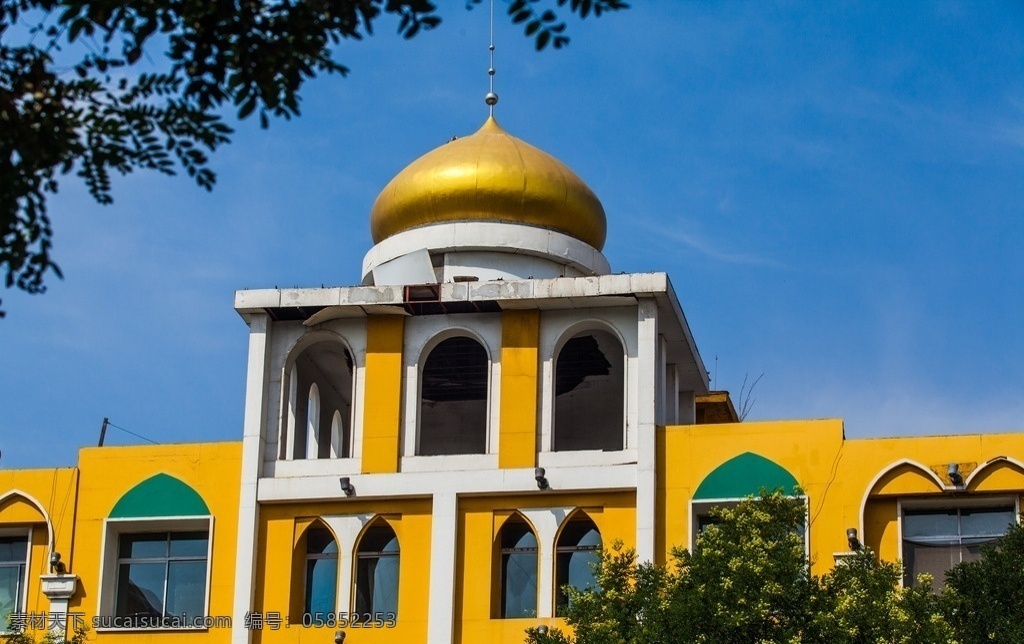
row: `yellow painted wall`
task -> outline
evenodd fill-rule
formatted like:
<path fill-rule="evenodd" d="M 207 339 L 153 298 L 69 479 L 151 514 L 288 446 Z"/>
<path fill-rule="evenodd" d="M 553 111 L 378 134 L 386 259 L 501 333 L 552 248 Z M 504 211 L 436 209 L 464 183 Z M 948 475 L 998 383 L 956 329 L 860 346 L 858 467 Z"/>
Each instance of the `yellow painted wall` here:
<path fill-rule="evenodd" d="M 254 632 L 254 642 L 266 644 L 308 642 L 332 642 L 336 627 L 302 627 L 301 615 L 304 589 L 304 552 L 298 557 L 293 556 L 297 525 L 304 526 L 314 517 L 361 514 L 383 516 L 394 530 L 399 542 L 400 558 L 398 620 L 394 628 L 346 628 L 350 640 L 354 642 L 390 643 L 425 642 L 427 625 L 431 519 L 431 503 L 429 499 L 396 499 L 388 501 L 348 501 L 267 505 L 262 507 L 259 530 L 261 545 L 257 566 L 256 610 L 262 612 L 279 612 L 289 626 L 274 630 L 267 628 Z M 349 566 L 355 581 L 353 552 L 341 552 L 339 566 Z"/>
<path fill-rule="evenodd" d="M 501 619 L 492 617 L 499 592 L 497 532 L 505 519 L 515 510 L 552 507 L 577 507 L 587 511 L 601 533 L 603 543 L 607 545 L 619 540 L 627 547 L 634 547 L 636 534 L 635 495 L 630 492 L 576 494 L 542 494 L 502 497 L 473 497 L 460 500 L 458 515 L 459 553 L 456 562 L 455 641 L 467 644 L 481 642 L 523 642 L 525 628 L 543 623 L 565 627 L 562 619 Z M 554 602 L 552 598 L 538 598 L 545 602 Z M 543 549 L 551 544 L 540 544 Z"/>
<path fill-rule="evenodd" d="M 1024 467 L 1006 459 L 984 465 L 998 456 L 1024 461 L 1024 434 L 942 436 L 844 440 L 841 420 L 753 422 L 717 425 L 671 426 L 658 430 L 658 506 L 659 520 L 656 551 L 663 560 L 673 545 L 688 546 L 690 537 L 690 498 L 705 477 L 722 464 L 745 452 L 757 453 L 791 472 L 807 494 L 810 521 L 809 550 L 813 572 L 821 575 L 834 565 L 834 554 L 847 551 L 846 528 L 857 527 L 861 540 L 884 559 L 897 560 L 900 554 L 898 500 L 939 499 L 954 504 L 961 499 L 993 497 L 1015 499 L 1024 491 Z M 978 470 L 966 492 L 946 489 L 950 482 L 946 473 L 950 462 L 958 462 L 965 477 Z"/>
<path fill-rule="evenodd" d="M 62 554 L 62 561 L 68 564 L 72 556 L 72 544 L 75 522 L 75 508 L 78 468 L 55 468 L 24 470 L 0 470 L 0 529 L 9 530 L 31 534 L 27 575 L 27 593 L 24 612 L 31 614 L 49 613 L 49 600 L 41 593 L 40 574 L 49 574 L 49 535 L 48 519 L 54 531 L 54 550 Z M 0 632 L 6 628 L 6 624 L 0 624 Z"/>
<path fill-rule="evenodd" d="M 365 375 L 364 420 L 362 443 L 362 472 L 367 473 L 384 473 L 397 472 L 400 458 L 400 437 L 404 316 L 369 316 L 367 320 L 367 349 Z"/>
<path fill-rule="evenodd" d="M 69 611 L 83 613 L 90 624 L 98 609 L 99 593 L 114 593 L 114 588 L 100 588 L 101 560 L 106 519 L 116 502 L 136 485 L 159 473 L 165 473 L 180 480 L 191 487 L 203 498 L 213 516 L 210 599 L 208 613 L 212 616 L 232 616 L 241 458 L 241 442 L 147 446 L 87 448 L 80 451 L 81 476 L 73 572 L 80 576 L 79 591 L 71 602 Z M 104 642 L 134 644 L 177 642 L 229 642 L 229 629 L 211 629 L 207 631 L 183 632 L 107 632 L 91 634 Z"/>
<path fill-rule="evenodd" d="M 704 478 L 725 462 L 746 452 L 752 452 L 772 461 L 789 471 L 800 484 L 808 498 L 810 515 L 814 522 L 809 538 L 810 556 L 816 565 L 832 565 L 832 552 L 840 549 L 840 542 L 830 536 L 834 534 L 845 541 L 845 516 L 856 511 L 844 498 L 843 482 L 834 475 L 843 459 L 842 423 L 837 420 L 823 420 L 705 425 L 671 426 L 658 431 L 658 513 L 665 518 L 658 525 L 656 551 L 663 559 L 672 546 L 688 547 L 690 542 L 690 499 Z"/>
<path fill-rule="evenodd" d="M 502 313 L 501 381 L 499 451 L 499 468 L 519 468 L 535 466 L 537 446 L 537 400 L 539 392 L 538 376 L 539 360 L 538 352 L 540 312 L 536 310 L 509 310 Z"/>

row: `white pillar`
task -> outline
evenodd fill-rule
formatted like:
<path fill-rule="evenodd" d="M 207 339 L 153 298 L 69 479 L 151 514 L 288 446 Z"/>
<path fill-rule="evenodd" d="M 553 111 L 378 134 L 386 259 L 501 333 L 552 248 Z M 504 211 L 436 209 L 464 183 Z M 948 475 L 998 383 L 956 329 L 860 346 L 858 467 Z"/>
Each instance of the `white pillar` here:
<path fill-rule="evenodd" d="M 258 519 L 257 487 L 264 456 L 265 442 L 262 432 L 265 419 L 265 397 L 268 379 L 267 364 L 270 332 L 268 315 L 264 313 L 250 314 L 248 321 L 250 330 L 243 427 L 242 466 L 240 489 L 231 643 L 236 644 L 248 644 L 251 640 L 251 631 L 245 628 L 244 615 L 253 608 L 257 562 Z"/>
<path fill-rule="evenodd" d="M 458 499 L 455 491 L 433 494 L 430 552 L 427 639 L 431 644 L 444 644 L 453 642 L 453 636 L 456 550 L 458 521 L 457 510 Z"/>
<path fill-rule="evenodd" d="M 658 356 L 657 304 L 653 298 L 644 298 L 639 301 L 638 312 L 638 384 L 637 388 L 638 422 L 636 513 L 636 526 L 637 530 L 636 553 L 639 562 L 650 562 L 654 560 L 655 551 L 656 503 L 656 420 L 657 388 L 661 366 Z"/>
<path fill-rule="evenodd" d="M 559 527 L 571 511 L 573 507 L 557 507 L 555 508 L 539 508 L 520 510 L 521 514 L 527 518 L 536 530 L 538 549 L 539 570 L 537 588 L 538 605 L 537 618 L 549 618 L 553 616 L 554 591 L 554 562 L 555 540 Z"/>
<path fill-rule="evenodd" d="M 48 618 L 49 629 L 53 635 L 63 638 L 69 633 L 73 633 L 75 624 L 68 622 L 68 607 L 69 601 L 76 591 L 78 579 L 77 575 L 64 573 L 62 574 L 45 574 L 40 576 L 42 591 L 50 603 L 50 608 Z M 80 619 L 80 612 L 75 619 Z"/>
<path fill-rule="evenodd" d="M 356 555 L 355 547 L 357 539 L 365 526 L 375 515 L 371 514 L 328 516 L 321 518 L 330 528 L 337 541 L 339 557 L 336 603 L 336 612 L 347 613 L 354 611 L 352 604 L 353 572 Z"/>

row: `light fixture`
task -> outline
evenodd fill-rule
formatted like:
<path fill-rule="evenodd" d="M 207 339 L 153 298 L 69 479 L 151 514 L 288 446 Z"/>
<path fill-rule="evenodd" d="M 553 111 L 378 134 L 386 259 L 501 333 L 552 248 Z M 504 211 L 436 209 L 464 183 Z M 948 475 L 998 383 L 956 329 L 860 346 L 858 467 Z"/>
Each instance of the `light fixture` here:
<path fill-rule="evenodd" d="M 346 637 L 346 632 L 339 630 L 335 632 L 334 639 L 334 644 L 343 644 Z"/>
<path fill-rule="evenodd" d="M 346 476 L 339 479 L 341 488 L 345 495 L 350 497 L 355 495 L 355 488 L 351 482 L 350 477 Z"/>
<path fill-rule="evenodd" d="M 61 560 L 61 555 L 58 551 L 53 551 L 50 557 L 50 564 L 51 572 L 58 574 L 66 574 L 66 566 Z"/>
<path fill-rule="evenodd" d="M 535 467 L 535 478 L 538 488 L 542 490 L 549 488 L 549 483 L 545 475 L 545 468 L 541 467 Z"/>
<path fill-rule="evenodd" d="M 963 487 L 964 483 L 964 480 L 959 471 L 959 464 L 955 462 L 948 464 L 947 474 L 952 484 L 956 487 Z"/>
<path fill-rule="evenodd" d="M 862 545 L 858 538 L 858 532 L 856 528 L 851 527 L 846 530 L 846 534 L 850 550 L 855 551 L 859 551 L 862 547 Z"/>
<path fill-rule="evenodd" d="M 549 629 L 547 625 L 540 625 L 537 629 L 538 634 L 543 636 L 547 636 L 549 632 Z"/>

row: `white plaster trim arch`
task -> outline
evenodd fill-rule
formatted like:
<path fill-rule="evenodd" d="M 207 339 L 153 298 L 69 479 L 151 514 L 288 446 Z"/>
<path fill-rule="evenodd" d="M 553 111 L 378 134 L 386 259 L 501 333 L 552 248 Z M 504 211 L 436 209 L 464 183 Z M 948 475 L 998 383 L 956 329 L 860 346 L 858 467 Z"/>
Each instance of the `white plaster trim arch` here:
<path fill-rule="evenodd" d="M 422 374 L 426 359 L 433 350 L 443 341 L 457 337 L 467 337 L 477 342 L 484 348 L 488 362 L 487 435 L 485 455 L 497 453 L 498 429 L 500 400 L 501 315 L 488 313 L 479 315 L 471 314 L 426 316 L 407 319 L 403 357 L 403 381 L 402 457 L 413 459 L 464 459 L 471 469 L 476 466 L 489 467 L 491 459 L 480 459 L 480 455 L 417 456 L 420 436 L 420 405 L 422 397 Z M 468 325 L 469 318 L 477 324 Z"/>
<path fill-rule="evenodd" d="M 48 551 L 47 561 L 49 561 L 49 556 L 53 554 L 55 534 L 52 522 L 49 514 L 41 503 L 33 496 L 19 489 L 13 489 L 0 495 L 0 505 L 13 498 L 19 497 L 39 511 L 43 517 L 47 527 L 48 539 Z"/>
<path fill-rule="evenodd" d="M 866 506 L 873 492 L 875 487 L 882 478 L 896 468 L 906 465 L 913 467 L 919 470 L 934 482 L 935 482 L 938 488 L 937 492 L 943 492 L 950 489 L 943 482 L 931 469 L 912 459 L 900 459 L 881 469 L 870 482 L 865 491 L 860 505 L 859 520 L 859 533 L 860 539 L 863 543 L 866 537 L 865 530 L 865 518 Z"/>
<path fill-rule="evenodd" d="M 964 481 L 963 487 L 967 489 L 975 478 L 982 472 L 999 463 L 1007 463 L 1016 466 L 1024 474 L 1024 463 L 1014 458 L 1003 455 L 999 455 L 988 460 L 978 466 Z"/>
<path fill-rule="evenodd" d="M 361 412 L 357 413 L 358 378 L 360 371 L 365 365 L 365 351 L 359 352 L 355 351 L 352 343 L 343 335 L 333 330 L 320 328 L 303 334 L 294 341 L 288 349 L 281 370 L 277 432 L 278 439 L 277 458 L 284 460 L 294 460 L 295 431 L 306 431 L 306 427 L 296 428 L 294 421 L 294 403 L 298 393 L 292 379 L 298 357 L 309 348 L 317 344 L 330 342 L 340 344 L 347 352 L 353 361 L 351 379 L 349 426 L 350 430 L 349 443 L 350 457 L 356 457 L 357 447 L 362 441 L 356 438 L 358 428 L 356 421 Z"/>
<path fill-rule="evenodd" d="M 540 414 L 539 429 L 539 448 L 542 453 L 553 453 L 555 402 L 554 382 L 558 356 L 565 344 L 576 335 L 591 330 L 606 331 L 618 339 L 623 350 L 623 450 L 636 448 L 637 400 L 634 396 L 638 353 L 634 306 L 611 309 L 591 310 L 583 320 L 574 315 L 564 320 L 553 314 L 548 315 L 542 314 L 540 355 L 542 384 L 538 409 Z M 623 319 L 615 320 L 615 312 Z M 623 329 L 629 329 L 633 334 L 625 333 Z"/>

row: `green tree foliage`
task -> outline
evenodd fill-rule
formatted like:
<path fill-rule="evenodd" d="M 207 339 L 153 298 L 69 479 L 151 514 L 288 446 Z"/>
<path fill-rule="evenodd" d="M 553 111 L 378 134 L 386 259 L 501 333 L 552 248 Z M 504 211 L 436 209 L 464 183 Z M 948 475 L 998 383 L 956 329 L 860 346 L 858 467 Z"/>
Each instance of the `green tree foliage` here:
<path fill-rule="evenodd" d="M 89 630 L 83 623 L 73 627 L 70 637 L 58 629 L 54 630 L 45 630 L 41 633 L 37 632 L 31 632 L 22 624 L 15 624 L 9 618 L 6 633 L 0 636 L 0 640 L 6 644 L 85 644 L 89 639 L 88 634 Z"/>
<path fill-rule="evenodd" d="M 0 0 L 0 268 L 6 285 L 32 293 L 44 292 L 47 272 L 62 276 L 51 255 L 53 231 L 47 209 L 47 196 L 58 191 L 58 177 L 72 172 L 83 180 L 93 198 L 102 203 L 112 202 L 110 176 L 145 168 L 171 175 L 182 169 L 202 187 L 211 190 L 216 178 L 209 166 L 209 154 L 228 141 L 232 131 L 223 119 L 224 107 L 230 107 L 241 120 L 256 114 L 264 128 L 272 117 L 290 118 L 300 114 L 300 91 L 306 81 L 320 74 L 346 74 L 348 69 L 333 57 L 331 47 L 344 40 L 359 40 L 372 34 L 382 16 L 394 17 L 399 35 L 408 39 L 441 23 L 435 4 L 429 0 Z M 548 4 L 584 18 L 627 7 L 621 0 L 510 0 L 506 14 L 541 49 L 568 45 L 565 24 Z M 157 72 L 140 72 L 140 61 L 160 60 Z M 485 0 L 466 0 L 467 8 Z"/>
<path fill-rule="evenodd" d="M 902 588 L 899 583 L 902 576 L 902 566 L 892 562 L 879 562 L 871 552 L 862 550 L 845 560 L 819 579 L 810 605 L 811 621 L 804 635 L 804 641 L 825 642 L 840 644 L 864 644 L 880 642 L 908 644 L 949 642 L 951 633 L 938 609 L 938 596 L 932 592 L 930 580 L 923 577 L 920 584 L 912 588 Z"/>
<path fill-rule="evenodd" d="M 998 543 L 981 546 L 982 557 L 979 561 L 961 563 L 947 573 L 945 589 L 940 600 L 943 615 L 953 629 L 956 640 L 961 644 L 1000 642 L 1024 642 L 1024 533 L 1024 527 L 1015 523 Z"/>
<path fill-rule="evenodd" d="M 534 644 L 560 644 L 779 643 L 808 643 L 851 644 L 952 642 L 950 630 L 938 608 L 939 599 L 926 584 L 910 589 L 899 588 L 900 566 L 877 561 L 871 553 L 861 552 L 845 560 L 822 578 L 810 575 L 801 532 L 806 519 L 804 502 L 777 491 L 713 513 L 716 522 L 699 534 L 694 550 L 675 549 L 669 565 L 637 564 L 634 553 L 616 544 L 599 558 L 596 589 L 584 591 L 567 588 L 570 599 L 566 620 L 573 630 L 571 635 L 559 629 L 527 631 L 527 642 Z"/>

